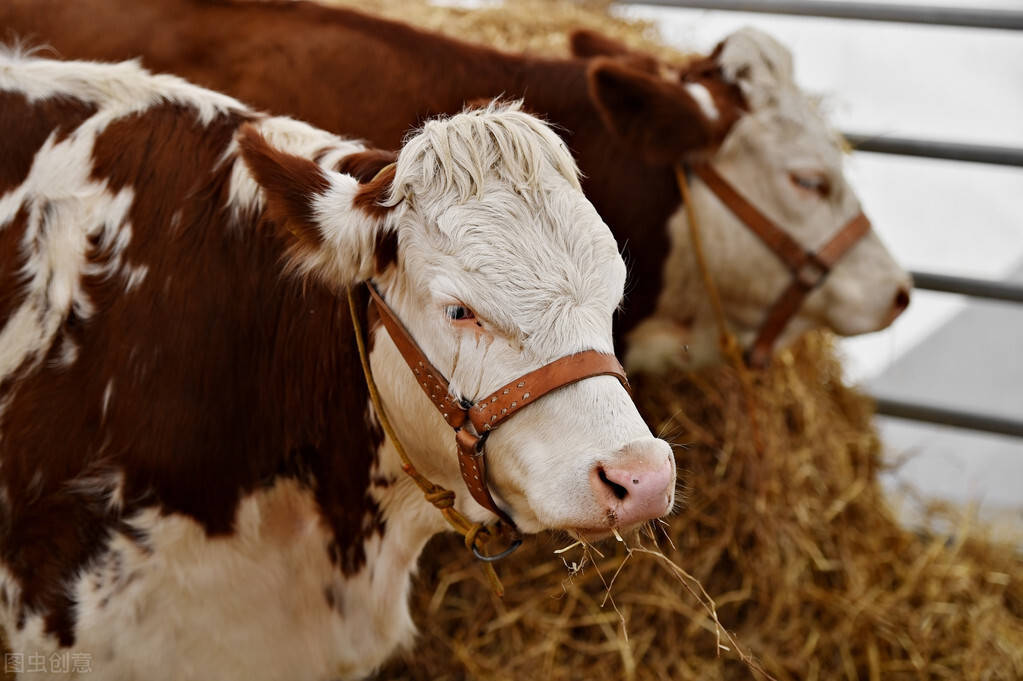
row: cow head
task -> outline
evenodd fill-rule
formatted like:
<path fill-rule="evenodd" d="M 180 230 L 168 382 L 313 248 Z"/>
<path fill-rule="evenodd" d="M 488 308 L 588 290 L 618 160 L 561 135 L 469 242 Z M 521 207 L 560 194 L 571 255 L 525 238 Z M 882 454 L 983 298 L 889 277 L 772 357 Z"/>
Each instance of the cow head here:
<path fill-rule="evenodd" d="M 589 57 L 590 94 L 607 127 L 645 156 L 652 165 L 707 161 L 752 204 L 808 250 L 816 250 L 861 211 L 859 200 L 843 175 L 841 141 L 794 82 L 791 53 L 760 31 L 745 29 L 726 37 L 708 58 L 698 59 L 680 71 L 593 34 L 579 32 L 572 38 L 575 54 Z M 629 368 L 658 370 L 671 366 L 693 367 L 719 361 L 716 329 L 693 253 L 687 215 L 682 207 L 668 221 L 672 249 L 665 262 L 662 290 L 654 313 L 631 331 L 626 359 Z M 708 268 L 721 295 L 725 316 L 745 347 L 749 347 L 775 301 L 792 279 L 786 267 L 698 178 L 692 177 L 692 206 L 699 221 Z M 908 304 L 910 281 L 872 231 L 841 258 L 822 285 L 811 293 L 775 343 L 776 350 L 810 329 L 823 327 L 845 336 L 880 330 L 890 324 Z"/>
<path fill-rule="evenodd" d="M 493 106 L 430 122 L 409 139 L 391 166 L 379 151 L 363 151 L 342 159 L 338 173 L 276 151 L 251 127 L 241 141 L 243 155 L 266 195 L 269 213 L 290 243 L 292 266 L 339 290 L 371 280 L 433 364 L 447 376 L 453 396 L 474 400 L 551 361 L 586 349 L 612 353 L 612 317 L 622 298 L 626 271 L 614 238 L 581 191 L 574 162 L 561 140 L 543 123 L 511 106 Z M 487 451 L 491 492 L 523 531 L 564 528 L 588 538 L 668 513 L 673 503 L 676 470 L 669 445 L 651 435 L 625 389 L 615 378 L 601 375 L 558 389 L 520 411 L 488 436 Z M 370 361 L 388 416 L 419 471 L 457 493 L 458 508 L 480 522 L 493 516 L 465 495 L 454 452 L 453 432 L 422 391 L 382 325 L 374 330 Z M 382 472 L 401 476 L 395 454 L 385 446 L 380 464 Z"/>

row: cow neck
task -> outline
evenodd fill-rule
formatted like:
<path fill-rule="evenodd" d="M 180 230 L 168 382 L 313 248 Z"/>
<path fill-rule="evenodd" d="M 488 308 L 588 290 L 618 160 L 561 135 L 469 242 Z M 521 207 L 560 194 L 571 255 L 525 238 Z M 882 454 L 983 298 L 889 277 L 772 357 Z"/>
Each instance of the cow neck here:
<path fill-rule="evenodd" d="M 547 394 L 567 385 L 595 376 L 608 375 L 617 378 L 628 391 L 629 385 L 623 369 L 614 356 L 589 350 L 562 357 L 512 381 L 478 401 L 452 396 L 448 380 L 430 361 L 411 335 L 372 284 L 367 284 L 371 300 L 385 329 L 426 395 L 453 431 L 461 475 L 468 491 L 475 501 L 499 518 L 497 531 L 492 531 L 479 523 L 473 523 L 453 507 L 454 493 L 430 481 L 415 469 L 387 417 L 372 375 L 353 292 L 349 288 L 348 299 L 363 368 L 373 403 L 383 427 L 402 460 L 403 468 L 424 492 L 425 498 L 439 508 L 450 525 L 464 536 L 466 545 L 478 559 L 490 563 L 508 555 L 521 544 L 520 534 L 511 516 L 496 503 L 487 483 L 485 445 L 488 435 L 523 408 Z M 510 547 L 491 557 L 478 549 L 492 536 L 503 531 L 510 536 Z"/>
<path fill-rule="evenodd" d="M 688 167 L 711 191 L 785 266 L 791 274 L 791 281 L 771 306 L 757 333 L 754 341 L 744 354 L 748 365 L 755 368 L 764 368 L 769 364 L 775 342 L 801 307 L 806 297 L 824 282 L 834 265 L 869 232 L 871 225 L 865 214 L 861 210 L 840 229 L 817 251 L 809 251 L 758 209 L 708 163 L 695 163 Z M 685 198 L 691 240 L 700 271 L 711 302 L 724 346 L 728 348 L 737 345 L 728 332 L 722 305 L 708 270 L 703 254 L 698 224 L 689 194 L 685 168 L 677 167 L 676 175 L 680 190 Z"/>

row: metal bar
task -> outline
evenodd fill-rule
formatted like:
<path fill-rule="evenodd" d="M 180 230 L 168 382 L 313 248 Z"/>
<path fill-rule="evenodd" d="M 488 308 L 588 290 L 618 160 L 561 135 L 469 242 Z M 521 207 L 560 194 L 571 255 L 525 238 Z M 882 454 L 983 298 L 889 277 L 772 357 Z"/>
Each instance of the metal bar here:
<path fill-rule="evenodd" d="M 1018 303 L 1023 303 L 1023 285 L 991 280 L 961 277 L 929 272 L 913 271 L 914 288 L 949 293 L 959 294 L 988 299 Z"/>
<path fill-rule="evenodd" d="M 878 414 L 898 418 L 937 424 L 947 426 L 1023 438 L 1023 421 L 1007 418 L 930 406 L 886 397 L 874 397 Z"/>
<path fill-rule="evenodd" d="M 974 9 L 963 7 L 896 5 L 867 2 L 837 2 L 822 0 L 623 0 L 628 3 L 653 5 L 692 9 L 735 11 L 846 19 L 997 29 L 1012 30 L 1023 30 L 1023 12 L 997 9 Z"/>
<path fill-rule="evenodd" d="M 855 151 L 860 151 L 891 154 L 1019 167 L 1023 167 L 1023 148 L 1004 147 L 964 143 L 947 142 L 846 132 L 842 134 Z"/>

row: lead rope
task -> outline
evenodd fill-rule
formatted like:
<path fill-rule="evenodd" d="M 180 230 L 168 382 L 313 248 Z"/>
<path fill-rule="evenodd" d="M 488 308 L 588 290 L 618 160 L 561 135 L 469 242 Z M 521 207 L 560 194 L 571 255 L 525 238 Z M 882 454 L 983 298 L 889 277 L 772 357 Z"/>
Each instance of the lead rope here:
<path fill-rule="evenodd" d="M 739 377 L 744 397 L 754 445 L 758 454 L 764 455 L 764 445 L 755 414 L 755 402 L 751 376 L 745 362 L 740 344 L 728 326 L 716 285 L 710 275 L 703 250 L 701 235 L 690 192 L 685 170 L 681 164 L 675 164 L 675 174 L 687 217 L 689 232 L 694 254 L 703 283 L 710 300 L 719 334 L 719 345 L 724 356 L 729 360 Z"/>
<path fill-rule="evenodd" d="M 381 426 L 397 452 L 402 462 L 402 469 L 421 488 L 425 499 L 437 508 L 451 527 L 457 532 L 463 535 L 466 548 L 471 552 L 476 545 L 485 545 L 491 536 L 490 531 L 483 523 L 474 523 L 454 508 L 455 493 L 431 481 L 416 470 L 397 436 L 385 411 L 370 367 L 364 339 L 363 330 L 359 317 L 353 287 L 348 287 L 347 298 L 361 365 L 371 401 Z M 490 587 L 499 598 L 504 596 L 504 588 L 491 562 L 483 562 L 482 566 Z"/>

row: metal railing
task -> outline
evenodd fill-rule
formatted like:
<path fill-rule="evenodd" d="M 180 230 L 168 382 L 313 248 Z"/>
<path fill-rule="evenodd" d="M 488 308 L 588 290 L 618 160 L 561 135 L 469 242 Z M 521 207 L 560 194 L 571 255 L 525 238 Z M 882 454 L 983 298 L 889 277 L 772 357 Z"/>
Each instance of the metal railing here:
<path fill-rule="evenodd" d="M 917 421 L 958 428 L 1023 438 L 1023 421 L 1007 418 L 928 405 L 887 397 L 874 397 L 877 413 L 891 417 Z"/>
<path fill-rule="evenodd" d="M 1008 10 L 899 5 L 859 2 L 832 2 L 821 0 L 633 0 L 637 3 L 682 8 L 753 12 L 818 17 L 1011 30 L 1023 30 L 1023 12 Z M 850 133 L 843 134 L 855 150 L 862 151 L 1019 167 L 1023 167 L 1023 149 L 972 144 Z M 1023 420 L 947 408 L 876 395 L 877 413 L 892 417 L 1023 438 Z M 999 281 L 966 278 L 931 272 L 913 272 L 915 288 L 984 298 L 1023 305 L 1023 286 Z"/>
<path fill-rule="evenodd" d="M 1023 420 L 937 406 L 886 396 L 874 395 L 877 413 L 886 416 L 990 433 L 1023 438 Z M 936 273 L 914 271 L 913 275 L 915 288 L 940 292 L 964 295 L 1015 304 L 1023 304 L 1023 286 L 1011 283 L 991 280 L 960 277 Z"/>
<path fill-rule="evenodd" d="M 851 132 L 842 132 L 843 136 L 855 151 L 860 151 L 920 157 L 935 159 L 961 161 L 1008 166 L 1023 167 L 1023 148 L 1004 147 L 985 145 L 917 139 L 875 134 L 874 135 Z"/>
<path fill-rule="evenodd" d="M 913 271 L 914 288 L 947 293 L 959 294 L 992 300 L 1023 304 L 1023 285 L 984 279 L 967 278 L 929 272 Z"/>
<path fill-rule="evenodd" d="M 631 3 L 691 9 L 717 10 L 792 15 L 798 16 L 876 21 L 1008 30 L 1023 30 L 1023 12 L 1011 10 L 962 8 L 937 6 L 899 5 L 863 2 L 836 2 L 824 0 L 624 0 Z"/>

